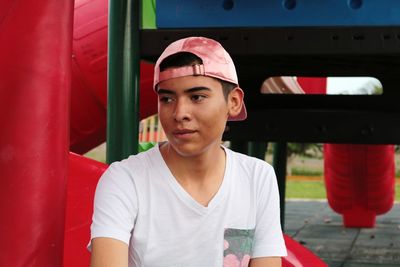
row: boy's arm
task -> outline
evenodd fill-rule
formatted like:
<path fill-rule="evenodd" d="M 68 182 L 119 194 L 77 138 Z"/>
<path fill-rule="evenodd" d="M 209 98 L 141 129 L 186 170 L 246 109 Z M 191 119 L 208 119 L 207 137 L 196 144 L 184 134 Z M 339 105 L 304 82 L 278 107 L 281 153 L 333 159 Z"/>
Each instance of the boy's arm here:
<path fill-rule="evenodd" d="M 99 237 L 95 238 L 91 241 L 92 245 L 91 260 L 90 267 L 128 267 L 128 245 L 122 241 L 111 238 Z"/>
<path fill-rule="evenodd" d="M 258 258 L 255 258 L 251 259 L 249 266 L 250 267 L 280 267 L 282 266 L 281 257 L 262 257 Z"/>

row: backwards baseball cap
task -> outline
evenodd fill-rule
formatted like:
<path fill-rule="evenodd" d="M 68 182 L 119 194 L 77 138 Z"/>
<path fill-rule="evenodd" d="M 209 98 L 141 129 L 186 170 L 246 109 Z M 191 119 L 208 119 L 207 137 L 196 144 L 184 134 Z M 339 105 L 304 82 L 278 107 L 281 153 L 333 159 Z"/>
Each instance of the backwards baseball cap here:
<path fill-rule="evenodd" d="M 235 84 L 239 89 L 239 85 L 235 67 L 232 59 L 225 49 L 217 41 L 203 37 L 190 37 L 178 40 L 172 43 L 166 48 L 157 61 L 155 65 L 153 89 L 157 91 L 157 85 L 161 82 L 169 79 L 187 76 L 197 76 L 201 75 L 215 78 Z M 202 64 L 198 64 L 190 66 L 176 67 L 168 68 L 160 73 L 160 63 L 166 58 L 180 52 L 188 52 L 197 56 L 202 60 Z M 247 113 L 244 103 L 243 103 L 241 111 L 237 116 L 227 118 L 231 121 L 238 121 L 246 119 Z"/>

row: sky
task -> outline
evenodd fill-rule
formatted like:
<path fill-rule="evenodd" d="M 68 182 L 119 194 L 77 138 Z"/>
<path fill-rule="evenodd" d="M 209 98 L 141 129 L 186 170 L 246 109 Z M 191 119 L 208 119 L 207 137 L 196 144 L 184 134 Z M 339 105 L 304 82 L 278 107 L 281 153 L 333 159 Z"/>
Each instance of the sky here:
<path fill-rule="evenodd" d="M 372 94 L 374 86 L 378 86 L 382 87 L 382 84 L 377 79 L 370 77 L 329 77 L 327 83 L 327 94 Z"/>

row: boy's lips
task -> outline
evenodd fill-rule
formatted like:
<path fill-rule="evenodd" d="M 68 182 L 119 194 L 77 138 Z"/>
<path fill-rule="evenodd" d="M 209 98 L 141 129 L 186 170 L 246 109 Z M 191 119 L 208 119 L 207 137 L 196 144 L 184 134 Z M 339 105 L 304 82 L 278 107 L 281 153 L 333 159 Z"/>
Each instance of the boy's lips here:
<path fill-rule="evenodd" d="M 175 130 L 172 132 L 174 136 L 186 136 L 192 134 L 196 132 L 196 130 L 188 129 L 178 129 L 176 130 Z"/>

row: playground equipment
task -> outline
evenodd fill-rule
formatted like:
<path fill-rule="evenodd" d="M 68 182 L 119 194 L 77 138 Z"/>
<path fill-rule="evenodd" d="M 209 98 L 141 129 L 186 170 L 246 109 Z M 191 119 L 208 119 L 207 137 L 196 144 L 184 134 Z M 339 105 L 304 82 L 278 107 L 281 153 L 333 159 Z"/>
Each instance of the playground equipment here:
<path fill-rule="evenodd" d="M 72 145 L 75 151 L 81 152 L 86 151 L 103 139 L 105 95 L 101 88 L 105 89 L 104 67 L 106 62 L 104 46 L 106 1 L 76 1 L 77 11 L 75 18 L 76 25 L 81 25 L 74 32 L 74 40 L 71 39 L 72 27 L 73 1 L 41 1 L 39 6 L 36 1 L 29 0 L 21 2 L 0 1 L 0 52 L 2 61 L 0 65 L 1 83 L 0 82 L 1 120 L 5 126 L 0 133 L 0 169 L 2 176 L 0 187 L 2 199 L 0 206 L 3 217 L 0 224 L 5 231 L 2 235 L 0 243 L 0 266 L 61 266 L 64 261 L 65 266 L 86 266 L 89 255 L 85 247 L 89 237 L 90 207 L 96 181 L 106 166 L 72 154 L 68 157 L 69 88 L 70 84 L 69 76 L 72 69 L 73 77 L 71 128 Z M 289 256 L 283 260 L 287 266 L 324 266 L 324 263 L 286 236 L 289 252 Z M 155 105 L 150 104 L 143 114 L 152 114 L 155 110 Z M 147 70 L 144 74 L 142 89 L 146 87 L 144 79 L 151 76 Z M 71 67 L 71 46 L 74 42 L 74 56 Z M 141 95 L 146 103 L 150 99 L 144 94 L 152 90 L 148 90 Z M 84 20 L 92 16 L 93 20 L 86 26 Z M 68 170 L 69 171 L 68 200 L 66 187 Z M 65 251 L 62 247 L 65 228 Z M 65 207 L 67 207 L 66 220 L 64 215 Z M 159 44 L 164 45 L 168 38 Z M 157 38 L 153 41 L 158 45 Z"/>
<path fill-rule="evenodd" d="M 390 210 L 394 204 L 395 192 L 395 174 L 394 145 L 352 145 L 324 144 L 324 151 L 325 169 L 324 173 L 328 202 L 333 210 L 343 215 L 343 222 L 346 227 L 374 227 L 376 215 L 384 214 Z"/>
<path fill-rule="evenodd" d="M 371 25 L 375 26 L 384 25 L 399 25 L 400 19 L 395 11 L 398 3 L 394 0 L 369 1 L 367 0 L 342 0 L 306 1 L 294 0 L 266 1 L 254 0 L 251 5 L 245 0 L 201 1 L 157 0 L 157 24 L 158 28 L 211 28 L 234 27 L 286 27 L 290 26 L 294 27 L 309 26 L 358 26 Z"/>
<path fill-rule="evenodd" d="M 75 1 L 73 41 L 72 72 L 70 145 L 71 151 L 82 154 L 105 141 L 106 137 L 107 97 L 107 54 L 108 10 L 107 1 L 101 0 L 95 0 L 91 1 Z M 152 89 L 153 75 L 153 64 L 143 61 L 139 64 L 141 69 L 140 78 L 140 117 L 145 118 L 157 112 L 157 99 Z"/>
<path fill-rule="evenodd" d="M 395 196 L 395 174 L 394 145 L 369 145 L 335 144 L 324 144 L 324 176 L 328 202 L 331 208 L 343 216 L 343 222 L 345 227 L 374 227 L 376 215 L 384 214 L 392 208 Z M 297 80 L 307 94 L 326 94 L 327 82 L 327 78 L 309 78 L 299 77 Z"/>
<path fill-rule="evenodd" d="M 2 126 L 0 133 L 0 210 L 1 214 L 0 227 L 3 231 L 0 238 L 0 266 L 60 266 L 62 261 L 68 163 L 69 99 L 71 64 L 73 1 L 40 1 L 26 0 L 28 1 L 0 1 L 0 104 L 1 110 L 0 115 Z"/>
<path fill-rule="evenodd" d="M 74 153 L 70 153 L 69 158 L 69 169 L 68 182 L 66 215 L 64 245 L 63 266 L 68 267 L 90 266 L 90 255 L 86 248 L 90 238 L 90 232 L 91 216 L 93 212 L 93 201 L 95 189 L 99 178 L 108 166 L 107 165 L 90 159 Z"/>

